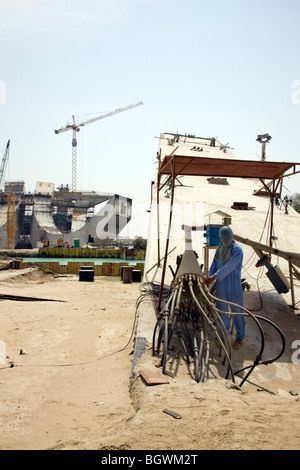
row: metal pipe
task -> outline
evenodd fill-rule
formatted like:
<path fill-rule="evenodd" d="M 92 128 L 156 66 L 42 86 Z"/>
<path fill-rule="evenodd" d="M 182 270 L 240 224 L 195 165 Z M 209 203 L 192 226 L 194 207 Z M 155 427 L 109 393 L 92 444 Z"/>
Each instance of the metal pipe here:
<path fill-rule="evenodd" d="M 201 381 L 204 382 L 206 374 L 208 369 L 208 365 L 210 353 L 210 343 L 207 336 L 206 337 L 205 341 L 206 347 L 206 359 L 205 357 L 203 372 Z"/>
<path fill-rule="evenodd" d="M 165 373 L 166 365 L 167 354 L 169 338 L 168 333 L 168 317 L 169 316 L 165 315 L 165 321 L 164 340 L 164 349 L 162 361 L 162 372 Z"/>
<path fill-rule="evenodd" d="M 161 288 L 158 303 L 158 311 L 160 310 L 162 297 L 162 293 L 165 276 L 167 262 L 167 258 L 169 243 L 171 230 L 171 226 L 173 213 L 174 193 L 175 187 L 175 168 L 174 163 L 173 161 L 172 168 L 172 179 L 171 198 L 170 207 L 169 220 L 167 236 L 166 242 L 165 253 L 161 282 Z"/>
<path fill-rule="evenodd" d="M 204 347 L 204 328 L 201 328 L 200 333 L 200 337 L 199 354 L 199 364 L 203 363 L 202 362 L 202 358 Z"/>
<path fill-rule="evenodd" d="M 259 250 L 265 251 L 271 254 L 274 254 L 285 259 L 296 266 L 300 267 L 300 256 L 298 253 L 292 252 L 288 252 L 271 247 L 254 241 L 247 238 L 244 238 L 238 235 L 234 234 L 234 239 L 237 241 L 250 246 Z"/>
<path fill-rule="evenodd" d="M 208 297 L 206 295 L 204 289 L 203 289 L 199 279 L 198 280 L 198 287 L 204 297 L 210 306 L 211 307 L 213 316 L 215 317 L 216 323 L 220 328 L 220 331 L 224 339 L 224 343 L 222 339 L 221 342 L 220 346 L 222 349 L 222 345 L 227 349 L 229 357 L 231 358 L 231 346 L 227 332 L 226 328 L 222 319 L 214 303 L 210 301 Z M 227 347 L 226 348 L 225 343 L 227 343 Z"/>
<path fill-rule="evenodd" d="M 189 281 L 189 286 L 191 294 L 198 306 L 200 310 L 204 316 L 209 325 L 214 331 L 216 335 L 222 346 L 229 364 L 232 375 L 232 381 L 235 382 L 233 370 L 230 358 L 226 349 L 223 344 L 221 339 L 215 327 L 208 317 L 198 301 L 198 300 L 194 293 L 191 283 Z"/>
<path fill-rule="evenodd" d="M 170 323 L 173 323 L 174 314 L 175 306 L 177 299 L 179 291 L 179 285 L 176 285 L 174 290 L 171 304 L 170 313 L 169 318 L 170 316 Z"/>

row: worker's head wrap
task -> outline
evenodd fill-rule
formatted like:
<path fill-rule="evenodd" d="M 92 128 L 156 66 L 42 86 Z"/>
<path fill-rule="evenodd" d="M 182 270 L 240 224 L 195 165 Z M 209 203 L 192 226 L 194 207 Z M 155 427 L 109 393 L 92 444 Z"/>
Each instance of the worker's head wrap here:
<path fill-rule="evenodd" d="M 221 262 L 219 263 L 225 264 L 228 260 L 230 256 L 232 246 L 234 242 L 233 237 L 233 233 L 230 227 L 228 226 L 222 226 L 219 232 L 220 242 L 219 248 L 218 246 L 215 257 Z"/>

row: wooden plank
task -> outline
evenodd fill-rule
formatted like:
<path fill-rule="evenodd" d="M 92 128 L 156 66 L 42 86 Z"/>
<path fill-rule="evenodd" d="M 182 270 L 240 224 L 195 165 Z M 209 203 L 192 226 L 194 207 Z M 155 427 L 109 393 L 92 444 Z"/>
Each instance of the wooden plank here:
<path fill-rule="evenodd" d="M 168 384 L 169 382 L 163 374 L 159 371 L 153 371 L 146 369 L 144 369 L 139 371 L 140 374 L 146 383 L 149 385 Z"/>
<path fill-rule="evenodd" d="M 51 299 L 42 298 L 34 297 L 21 296 L 17 295 L 7 294 L 0 294 L 0 300 L 5 300 L 24 301 L 40 301 L 59 302 L 66 302 L 65 300 Z"/>

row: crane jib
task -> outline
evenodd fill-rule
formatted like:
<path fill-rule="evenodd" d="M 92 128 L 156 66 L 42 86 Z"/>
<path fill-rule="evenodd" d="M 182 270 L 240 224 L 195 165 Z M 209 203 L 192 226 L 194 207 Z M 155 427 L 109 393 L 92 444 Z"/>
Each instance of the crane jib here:
<path fill-rule="evenodd" d="M 73 124 L 69 124 L 59 129 L 54 131 L 56 135 L 69 130 L 73 130 L 72 149 L 72 191 L 76 191 L 76 163 L 77 157 L 76 153 L 77 141 L 75 136 L 75 132 L 79 132 L 79 128 L 91 123 L 95 122 L 99 120 L 128 110 L 141 105 L 144 103 L 141 100 L 140 102 L 121 108 L 115 110 L 88 120 L 84 121 L 79 124 L 76 124 L 74 115 L 72 116 Z"/>

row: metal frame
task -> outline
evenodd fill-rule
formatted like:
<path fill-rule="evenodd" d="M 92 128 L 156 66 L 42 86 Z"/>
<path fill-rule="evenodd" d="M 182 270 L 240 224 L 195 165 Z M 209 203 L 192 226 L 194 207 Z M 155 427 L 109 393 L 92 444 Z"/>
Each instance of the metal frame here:
<path fill-rule="evenodd" d="M 288 262 L 289 268 L 289 272 L 290 284 L 292 307 L 295 310 L 299 310 L 296 306 L 293 275 L 299 280 L 300 274 L 296 268 L 296 266 L 300 269 L 300 254 L 293 252 L 288 252 L 271 247 L 248 239 L 235 234 L 235 239 L 239 242 L 251 246 L 258 256 L 261 258 L 265 255 L 265 252 L 269 254 L 273 254 L 284 259 Z"/>
<path fill-rule="evenodd" d="M 231 159 L 187 156 L 175 155 L 174 154 L 178 147 L 170 155 L 166 156 L 161 161 L 161 152 L 157 155 L 158 160 L 157 183 L 157 241 L 158 259 L 157 266 L 161 268 L 160 239 L 160 215 L 159 211 L 160 195 L 160 191 L 171 181 L 171 190 L 169 220 L 165 250 L 163 262 L 162 274 L 158 304 L 158 312 L 160 311 L 168 257 L 169 241 L 171 231 L 175 185 L 175 180 L 179 175 L 194 176 L 211 176 L 238 178 L 251 178 L 260 180 L 270 196 L 271 206 L 271 218 L 269 240 L 270 248 L 272 244 L 273 219 L 274 211 L 274 202 L 279 185 L 284 177 L 290 176 L 300 172 L 295 170 L 298 163 L 255 161 Z M 161 185 L 161 180 L 163 175 L 168 175 L 167 180 Z M 291 173 L 284 175 L 285 172 L 290 170 L 293 168 Z M 269 184 L 264 183 L 266 179 L 271 180 Z"/>

